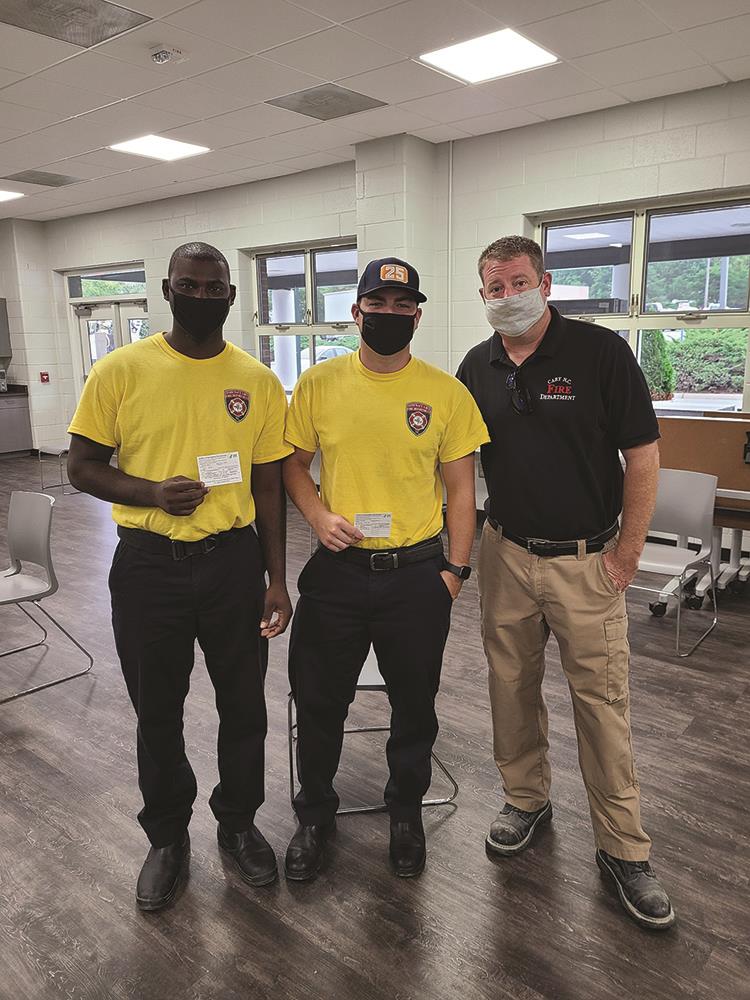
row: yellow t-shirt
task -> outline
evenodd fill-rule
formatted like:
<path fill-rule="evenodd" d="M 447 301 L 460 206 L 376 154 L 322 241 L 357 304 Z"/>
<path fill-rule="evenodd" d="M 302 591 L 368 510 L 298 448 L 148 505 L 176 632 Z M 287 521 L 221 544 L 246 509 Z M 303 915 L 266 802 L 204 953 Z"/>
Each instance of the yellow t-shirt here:
<path fill-rule="evenodd" d="M 287 442 L 304 450 L 321 452 L 321 500 L 327 508 L 354 523 L 356 514 L 376 513 L 392 515 L 389 537 L 367 537 L 358 545 L 374 549 L 412 545 L 436 535 L 442 530 L 442 484 L 437 463 L 449 463 L 474 452 L 478 446 L 489 441 L 489 435 L 471 394 L 456 378 L 414 356 L 402 370 L 391 374 L 379 374 L 366 369 L 357 352 L 328 360 L 305 371 L 295 387 L 287 419 Z"/>
<path fill-rule="evenodd" d="M 129 475 L 157 482 L 180 475 L 199 481 L 197 457 L 238 451 L 243 482 L 213 487 L 192 515 L 185 517 L 171 516 L 159 508 L 113 504 L 113 518 L 118 525 L 152 531 L 175 540 L 196 541 L 210 534 L 250 524 L 255 519 L 255 505 L 250 489 L 251 466 L 281 459 L 293 450 L 283 441 L 287 399 L 278 378 L 268 368 L 230 342 L 217 357 L 201 360 L 188 358 L 170 347 L 162 332 L 119 349 L 99 360 L 91 371 L 68 431 L 118 450 L 118 467 Z"/>

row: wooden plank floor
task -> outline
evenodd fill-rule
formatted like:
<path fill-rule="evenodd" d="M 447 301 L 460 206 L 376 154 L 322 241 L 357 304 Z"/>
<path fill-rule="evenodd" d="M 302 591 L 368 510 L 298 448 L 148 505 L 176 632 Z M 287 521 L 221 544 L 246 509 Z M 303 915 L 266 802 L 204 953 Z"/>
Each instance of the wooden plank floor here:
<path fill-rule="evenodd" d="M 672 657 L 673 619 L 653 619 L 640 596 L 631 601 L 633 730 L 644 800 L 644 823 L 654 840 L 654 866 L 672 895 L 680 923 L 670 935 L 648 935 L 627 920 L 596 869 L 586 801 L 578 769 L 568 694 L 553 643 L 545 682 L 551 722 L 555 819 L 526 853 L 512 861 L 490 861 L 483 839 L 502 797 L 492 757 L 485 665 L 479 637 L 476 586 L 472 577 L 455 609 L 439 701 L 441 728 L 437 748 L 461 784 L 458 807 L 425 810 L 429 866 L 419 880 L 397 880 L 387 865 L 387 818 L 383 815 L 343 817 L 325 870 L 314 883 L 247 888 L 219 857 L 207 798 L 216 779 L 214 697 L 199 655 L 186 715 L 186 740 L 200 788 L 191 830 L 193 852 L 189 884 L 174 907 L 158 915 L 143 915 L 134 908 L 134 883 L 148 845 L 134 817 L 140 805 L 136 779 L 133 714 L 126 696 L 111 638 L 106 578 L 115 537 L 108 506 L 83 495 L 58 497 L 52 548 L 62 588 L 48 604 L 97 657 L 92 675 L 0 707 L 0 992 L 2 1000 L 133 998 L 148 1000 L 229 1000 L 241 997 L 305 1000 L 449 1000 L 597 1000 L 750 997 L 750 959 L 748 722 L 750 598 L 724 596 L 719 630 L 686 662 Z M 266 800 L 258 822 L 281 858 L 294 827 L 288 796 L 286 745 L 286 637 L 273 644 L 268 680 L 269 727 Z M 358 735 L 348 741 L 338 789 L 352 801 L 359 793 L 379 798 L 385 778 L 381 741 Z M 76 658 L 56 636 L 48 647 L 0 660 L 0 695 L 73 666 Z M 6 566 L 5 521 L 11 489 L 38 489 L 36 460 L 16 457 L 0 462 L 0 568 Z M 295 581 L 309 547 L 309 535 L 296 512 L 290 515 L 290 582 Z M 28 633 L 19 611 L 0 607 L 0 643 L 5 649 Z M 369 693 L 358 699 L 355 722 L 384 718 L 383 696 Z M 685 621 L 694 627 L 704 614 L 691 612 Z"/>

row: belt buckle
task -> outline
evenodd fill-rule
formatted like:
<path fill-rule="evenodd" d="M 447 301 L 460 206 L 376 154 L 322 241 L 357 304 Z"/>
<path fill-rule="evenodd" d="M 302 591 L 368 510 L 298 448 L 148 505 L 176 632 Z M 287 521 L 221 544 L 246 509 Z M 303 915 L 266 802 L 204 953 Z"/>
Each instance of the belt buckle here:
<path fill-rule="evenodd" d="M 377 572 L 393 570 L 398 568 L 398 554 L 395 552 L 382 552 L 376 551 L 371 554 L 369 558 L 369 567 L 372 572 Z M 390 560 L 390 564 L 381 566 L 376 564 L 378 559 L 385 559 Z"/>
<path fill-rule="evenodd" d="M 210 535 L 201 540 L 201 550 L 202 554 L 207 554 L 213 551 L 217 548 L 217 540 L 215 535 Z"/>
<path fill-rule="evenodd" d="M 529 554 L 543 554 L 541 553 L 535 553 L 534 549 L 536 546 L 543 547 L 548 544 L 548 540 L 536 538 L 528 538 L 527 541 L 526 547 Z"/>

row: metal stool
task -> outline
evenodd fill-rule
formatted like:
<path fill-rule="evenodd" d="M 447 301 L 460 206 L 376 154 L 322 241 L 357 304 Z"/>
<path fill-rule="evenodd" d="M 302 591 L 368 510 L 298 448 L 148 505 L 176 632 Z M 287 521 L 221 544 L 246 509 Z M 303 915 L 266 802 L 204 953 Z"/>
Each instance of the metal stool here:
<path fill-rule="evenodd" d="M 356 687 L 356 691 L 378 691 L 387 694 L 387 687 L 379 671 L 376 657 L 372 647 L 369 652 Z M 293 697 L 291 692 L 288 697 L 288 732 L 289 754 L 290 797 L 293 802 L 297 777 L 295 763 L 296 726 Z M 449 804 L 456 798 L 459 790 L 457 783 L 443 762 L 433 750 L 430 755 L 435 764 L 450 784 L 451 792 L 447 796 L 423 800 L 422 807 Z M 387 807 L 384 802 L 376 805 L 338 807 L 337 815 L 343 815 L 357 813 L 371 813 L 387 811 Z M 380 732 L 390 732 L 390 726 L 382 726 L 345 727 L 344 734 Z"/>

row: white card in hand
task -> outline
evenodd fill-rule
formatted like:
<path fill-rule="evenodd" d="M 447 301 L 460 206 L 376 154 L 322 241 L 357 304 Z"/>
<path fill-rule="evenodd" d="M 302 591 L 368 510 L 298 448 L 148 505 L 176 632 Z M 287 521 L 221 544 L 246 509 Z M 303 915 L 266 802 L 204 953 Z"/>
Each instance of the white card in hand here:
<path fill-rule="evenodd" d="M 392 513 L 357 513 L 354 520 L 355 527 L 359 529 L 366 538 L 386 538 L 390 537 L 391 531 L 392 517 Z"/>
<path fill-rule="evenodd" d="M 204 456 L 198 456 L 197 461 L 200 481 L 210 487 L 243 482 L 243 480 L 238 451 Z"/>

